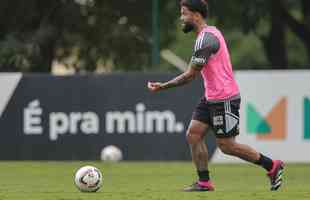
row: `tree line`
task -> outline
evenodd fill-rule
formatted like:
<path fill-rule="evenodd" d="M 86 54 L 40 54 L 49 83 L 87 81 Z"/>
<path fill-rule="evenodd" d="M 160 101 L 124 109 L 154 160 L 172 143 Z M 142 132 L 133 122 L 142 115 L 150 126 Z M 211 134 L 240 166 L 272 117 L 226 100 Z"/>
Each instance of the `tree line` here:
<path fill-rule="evenodd" d="M 124 0 L 120 1 L 106 0 L 55 0 L 51 1 L 29 0 L 2 0 L 0 4 L 0 71 L 45 72 L 50 72 L 54 60 L 66 64 L 78 71 L 94 72 L 100 67 L 106 71 L 138 71 L 158 70 L 151 65 L 152 36 L 152 2 L 143 0 Z M 275 69 L 287 69 L 298 65 L 302 68 L 309 68 L 310 58 L 310 1 L 304 0 L 254 0 L 250 1 L 240 0 L 223 0 L 219 1 L 209 0 L 210 15 L 209 19 L 227 33 L 238 31 L 245 35 L 252 34 L 256 36 L 263 47 L 263 53 L 267 61 L 268 68 Z M 169 1 L 159 0 L 160 44 L 161 49 L 169 48 L 177 43 L 176 38 L 180 31 L 177 27 L 179 18 L 179 0 Z M 178 48 L 191 48 L 191 47 L 178 44 Z"/>

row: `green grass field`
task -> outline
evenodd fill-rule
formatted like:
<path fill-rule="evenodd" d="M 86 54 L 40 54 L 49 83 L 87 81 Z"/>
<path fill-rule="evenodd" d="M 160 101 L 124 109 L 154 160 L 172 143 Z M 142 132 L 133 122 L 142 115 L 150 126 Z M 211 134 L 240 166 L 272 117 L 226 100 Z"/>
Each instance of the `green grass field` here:
<path fill-rule="evenodd" d="M 125 162 L 113 164 L 98 162 L 0 162 L 0 200 L 93 200 L 97 199 L 116 200 L 199 200 L 207 199 L 218 200 L 272 200 L 276 199 L 287 200 L 310 200 L 310 164 L 294 164 L 286 165 L 284 186 L 277 192 L 269 192 L 269 182 L 263 170 L 253 165 L 215 165 L 211 164 L 210 171 L 217 191 L 210 193 L 187 193 L 180 191 L 183 187 L 193 182 L 196 177 L 192 164 L 189 162 Z M 73 183 L 74 172 L 80 167 L 89 164 L 97 167 L 104 173 L 104 183 L 102 188 L 96 193 L 82 193 L 77 190 Z"/>

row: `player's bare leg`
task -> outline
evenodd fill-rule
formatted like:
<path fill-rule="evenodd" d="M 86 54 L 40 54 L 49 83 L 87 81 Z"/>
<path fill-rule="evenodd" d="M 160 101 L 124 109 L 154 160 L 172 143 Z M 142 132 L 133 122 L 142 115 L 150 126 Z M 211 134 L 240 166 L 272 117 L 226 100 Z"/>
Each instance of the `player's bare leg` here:
<path fill-rule="evenodd" d="M 208 170 L 208 152 L 207 147 L 203 140 L 200 141 L 194 144 L 190 144 L 191 153 L 193 161 L 198 171 L 204 171 Z"/>
<path fill-rule="evenodd" d="M 244 144 L 237 143 L 234 138 L 218 138 L 216 139 L 218 147 L 220 148 L 223 153 L 234 156 L 238 157 L 244 160 L 261 166 L 267 170 L 271 183 L 271 190 L 276 190 L 281 186 L 282 182 L 282 175 L 284 167 L 284 165 L 282 161 L 278 160 L 272 160 L 269 158 L 261 154 L 249 146 Z"/>
<path fill-rule="evenodd" d="M 208 152 L 207 147 L 204 141 L 204 139 L 205 133 L 208 127 L 208 125 L 204 123 L 194 120 L 192 120 L 189 126 L 187 133 L 187 140 L 190 146 L 192 158 L 196 168 L 199 177 L 199 181 L 194 183 L 194 184 L 184 189 L 186 191 L 210 191 L 214 190 L 214 189 L 211 182 L 210 181 L 208 166 Z"/>
<path fill-rule="evenodd" d="M 207 125 L 201 122 L 194 120 L 192 120 L 187 131 L 187 141 L 190 146 L 192 158 L 195 165 L 198 171 L 203 171 L 208 170 L 208 151 L 206 145 L 204 141 L 204 135 L 208 127 Z"/>
<path fill-rule="evenodd" d="M 236 156 L 246 161 L 252 162 L 253 163 L 259 160 L 260 156 L 260 154 L 248 145 L 237 143 L 235 140 L 235 138 L 217 138 L 216 141 L 217 141 L 217 145 L 221 150 L 224 153 L 229 155 Z"/>

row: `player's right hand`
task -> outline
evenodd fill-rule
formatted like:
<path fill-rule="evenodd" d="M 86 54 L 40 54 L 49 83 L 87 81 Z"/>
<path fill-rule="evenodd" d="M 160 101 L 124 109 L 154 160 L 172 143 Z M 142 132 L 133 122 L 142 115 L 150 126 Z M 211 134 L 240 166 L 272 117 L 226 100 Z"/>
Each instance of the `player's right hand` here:
<path fill-rule="evenodd" d="M 147 85 L 148 89 L 152 92 L 156 92 L 162 89 L 162 83 L 158 82 L 151 82 L 149 81 Z"/>

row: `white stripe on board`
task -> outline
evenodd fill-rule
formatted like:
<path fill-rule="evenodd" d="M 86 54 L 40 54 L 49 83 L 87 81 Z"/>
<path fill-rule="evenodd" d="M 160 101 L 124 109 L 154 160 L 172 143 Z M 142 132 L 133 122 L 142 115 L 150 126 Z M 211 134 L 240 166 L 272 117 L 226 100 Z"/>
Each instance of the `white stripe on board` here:
<path fill-rule="evenodd" d="M 18 84 L 22 77 L 22 73 L 0 73 L 0 116 L 1 118 L 2 114 L 4 111 L 14 92 Z"/>

